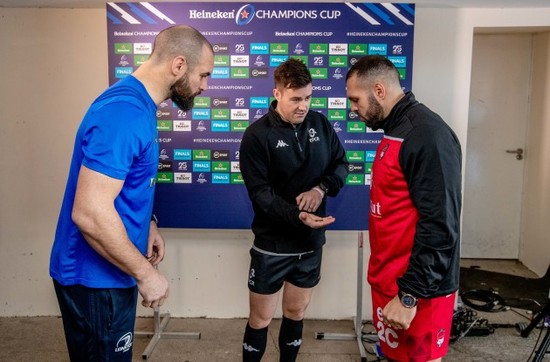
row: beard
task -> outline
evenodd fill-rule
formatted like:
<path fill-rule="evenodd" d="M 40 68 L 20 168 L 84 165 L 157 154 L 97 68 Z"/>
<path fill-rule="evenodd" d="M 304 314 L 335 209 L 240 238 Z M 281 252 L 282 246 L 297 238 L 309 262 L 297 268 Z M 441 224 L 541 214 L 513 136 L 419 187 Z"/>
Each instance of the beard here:
<path fill-rule="evenodd" d="M 370 107 L 362 117 L 368 127 L 375 131 L 381 128 L 384 122 L 384 112 L 382 107 L 375 97 L 371 93 L 368 100 L 371 105 Z"/>
<path fill-rule="evenodd" d="M 170 88 L 170 98 L 177 107 L 183 111 L 188 111 L 192 108 L 195 97 L 201 93 L 200 91 L 197 92 L 193 92 L 189 84 L 189 79 L 187 73 Z"/>

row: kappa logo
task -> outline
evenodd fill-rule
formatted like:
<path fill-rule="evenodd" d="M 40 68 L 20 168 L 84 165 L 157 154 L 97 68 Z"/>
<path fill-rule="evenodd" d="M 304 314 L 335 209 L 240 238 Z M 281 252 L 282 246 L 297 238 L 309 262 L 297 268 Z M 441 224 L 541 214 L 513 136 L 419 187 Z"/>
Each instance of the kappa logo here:
<path fill-rule="evenodd" d="M 253 347 L 245 343 L 243 343 L 243 346 L 244 350 L 248 351 L 249 352 L 260 352 L 260 350 L 256 349 Z"/>
<path fill-rule="evenodd" d="M 295 347 L 299 347 L 302 344 L 302 340 L 301 339 L 297 339 L 292 342 L 288 343 L 286 343 L 286 345 Z"/>
<path fill-rule="evenodd" d="M 115 349 L 115 352 L 126 352 L 131 349 L 132 345 L 132 338 L 133 336 L 131 332 L 128 332 L 125 334 L 118 340 L 117 345 Z"/>
<path fill-rule="evenodd" d="M 276 148 L 288 147 L 289 145 L 282 140 L 278 140 L 278 144 L 277 142 Z"/>

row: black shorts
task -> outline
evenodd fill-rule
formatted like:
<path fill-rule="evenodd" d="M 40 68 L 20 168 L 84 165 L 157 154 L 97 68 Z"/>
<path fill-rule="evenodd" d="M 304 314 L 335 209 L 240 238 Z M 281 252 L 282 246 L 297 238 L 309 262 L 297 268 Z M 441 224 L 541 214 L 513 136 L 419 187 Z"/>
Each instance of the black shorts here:
<path fill-rule="evenodd" d="M 61 312 L 65 335 L 71 361 L 132 361 L 132 348 L 138 291 L 136 286 L 128 288 L 104 288 L 100 289 L 90 288 L 80 285 L 63 286 L 54 280 L 54 285 Z"/>
<path fill-rule="evenodd" d="M 320 275 L 322 255 L 322 248 L 310 252 L 299 254 L 282 255 L 267 253 L 251 248 L 250 252 L 251 258 L 248 281 L 248 287 L 250 291 L 260 294 L 273 294 L 279 291 L 282 287 L 285 281 L 290 283 L 300 288 L 311 288 L 317 285 L 320 280 Z"/>

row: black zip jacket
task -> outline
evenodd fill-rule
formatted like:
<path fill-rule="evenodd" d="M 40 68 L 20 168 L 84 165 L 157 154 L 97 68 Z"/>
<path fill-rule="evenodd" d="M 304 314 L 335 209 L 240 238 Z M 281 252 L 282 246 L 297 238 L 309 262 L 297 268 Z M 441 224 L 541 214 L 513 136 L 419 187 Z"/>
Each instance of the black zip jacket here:
<path fill-rule="evenodd" d="M 322 183 L 328 188 L 327 196 L 336 196 L 344 184 L 348 171 L 348 165 L 345 155 L 345 151 L 331 124 L 324 115 L 310 110 L 302 123 L 295 126 L 282 120 L 275 110 L 277 101 L 273 101 L 267 114 L 249 126 L 244 134 L 240 148 L 240 168 L 255 213 L 251 228 L 255 235 L 254 245 L 263 250 L 278 253 L 298 253 L 317 249 L 325 243 L 325 229 L 312 229 L 304 225 L 298 216 L 300 212 L 296 204 L 296 196 Z M 326 197 L 315 214 L 326 217 Z"/>

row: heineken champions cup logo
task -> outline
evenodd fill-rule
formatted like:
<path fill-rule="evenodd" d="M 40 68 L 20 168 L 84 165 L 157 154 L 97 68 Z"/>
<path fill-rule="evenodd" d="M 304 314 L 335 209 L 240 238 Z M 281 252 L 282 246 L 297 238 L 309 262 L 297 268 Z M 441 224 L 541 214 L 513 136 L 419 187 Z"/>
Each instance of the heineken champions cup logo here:
<path fill-rule="evenodd" d="M 255 9 L 254 5 L 250 4 L 247 4 L 242 7 L 238 10 L 236 19 L 235 20 L 237 25 L 241 25 L 240 26 L 249 24 L 251 22 L 255 15 Z"/>

